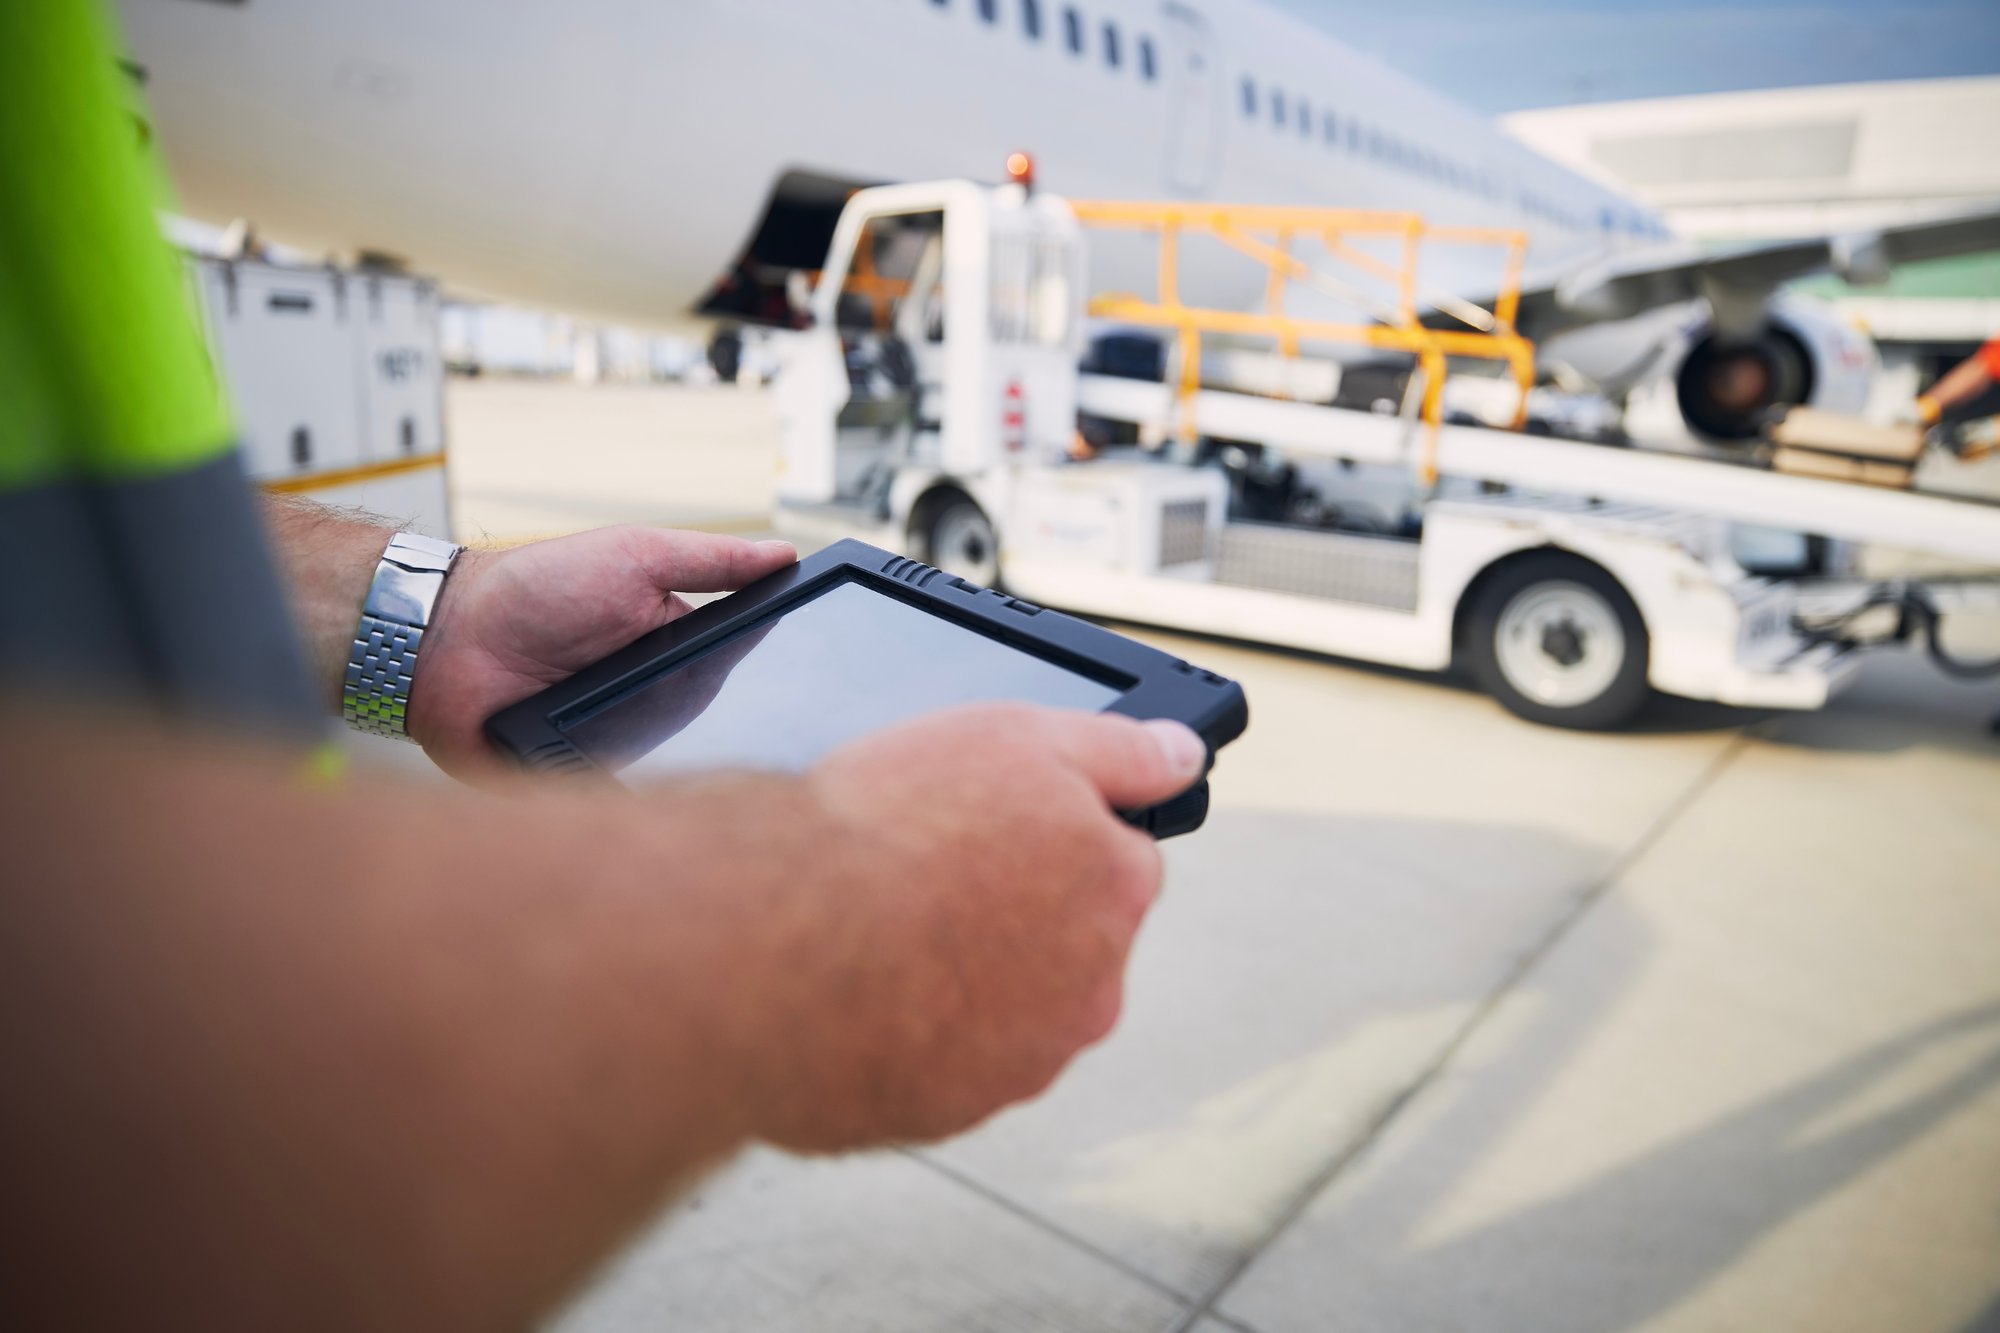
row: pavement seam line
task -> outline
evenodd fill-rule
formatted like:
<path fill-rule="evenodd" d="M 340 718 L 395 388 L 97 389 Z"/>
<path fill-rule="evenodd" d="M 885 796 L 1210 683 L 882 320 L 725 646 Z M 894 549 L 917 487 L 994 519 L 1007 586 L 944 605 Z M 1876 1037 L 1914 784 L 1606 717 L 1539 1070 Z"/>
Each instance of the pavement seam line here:
<path fill-rule="evenodd" d="M 1195 1309 L 1198 1299 L 1145 1271 L 1114 1252 L 1044 1216 L 974 1176 L 918 1150 L 905 1148 L 896 1150 L 902 1155 L 1071 1248 L 1131 1279 L 1182 1307 Z"/>
<path fill-rule="evenodd" d="M 1458 1029 L 1407 1085 L 1393 1094 L 1352 1143 L 1306 1181 L 1297 1198 L 1281 1212 L 1262 1238 L 1250 1247 L 1168 1333 L 1192 1333 L 1204 1318 L 1227 1319 L 1216 1307 L 1266 1251 L 1356 1162 L 1381 1140 L 1396 1119 L 1448 1069 L 1464 1047 L 1506 999 L 1540 967 L 1585 916 L 1652 847 L 1673 827 L 1731 763 L 1749 746 L 1749 732 L 1762 726 L 1738 731 L 1690 783 L 1591 884 L 1578 894 L 1542 935 L 1489 990 Z"/>

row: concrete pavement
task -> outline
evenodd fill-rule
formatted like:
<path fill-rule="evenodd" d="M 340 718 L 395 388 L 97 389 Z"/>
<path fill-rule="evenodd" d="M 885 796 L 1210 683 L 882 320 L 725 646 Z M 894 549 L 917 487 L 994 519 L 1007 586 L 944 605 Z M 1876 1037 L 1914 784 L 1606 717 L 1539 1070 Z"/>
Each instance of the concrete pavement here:
<path fill-rule="evenodd" d="M 1953 685 L 1912 655 L 1885 655 L 1827 712 L 1765 719 L 1670 705 L 1631 735 L 1587 737 L 1526 726 L 1473 693 L 1429 679 L 1157 634 L 1150 638 L 1246 683 L 1254 725 L 1219 765 L 1209 828 L 1168 848 L 1170 887 L 1137 949 L 1125 1022 L 1043 1098 L 942 1147 L 819 1163 L 753 1153 L 672 1209 L 559 1323 L 565 1333 L 659 1329 L 952 1330 L 1692 1329 L 1969 1329 L 2000 1314 L 2000 747 L 1982 733 L 2000 687 Z M 461 523 L 504 537 L 610 520 L 739 523 L 760 512 L 771 468 L 765 400 L 751 394 L 459 383 L 451 402 Z"/>

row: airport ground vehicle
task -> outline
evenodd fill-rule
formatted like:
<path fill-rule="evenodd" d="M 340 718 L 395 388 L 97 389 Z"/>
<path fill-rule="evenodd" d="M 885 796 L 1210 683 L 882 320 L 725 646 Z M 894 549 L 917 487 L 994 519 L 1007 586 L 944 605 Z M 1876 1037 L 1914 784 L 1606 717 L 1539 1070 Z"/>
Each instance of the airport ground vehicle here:
<path fill-rule="evenodd" d="M 450 536 L 437 287 L 424 277 L 368 269 L 294 265 L 188 253 L 183 261 L 208 340 L 236 409 L 249 473 L 265 489 L 366 509 L 409 522 L 413 530 L 440 537 Z"/>
<path fill-rule="evenodd" d="M 2000 509 L 1978 503 L 1770 472 L 1741 464 L 1620 449 L 1444 420 L 1443 383 L 1455 365 L 1479 360 L 1511 371 L 1525 408 L 1533 351 L 1511 328 L 1522 238 L 1515 233 L 1430 229 L 1411 216 L 1178 204 L 1076 204 L 1025 188 L 946 181 L 860 190 L 843 211 L 803 331 L 785 338 L 778 390 L 782 437 L 779 526 L 803 537 L 856 536 L 1066 610 L 1435 671 L 1460 661 L 1511 710 L 1544 723 L 1608 728 L 1628 719 L 1651 690 L 1745 706 L 1808 708 L 1822 704 L 1855 669 L 1851 644 L 1801 628 L 1801 611 L 1838 609 L 1867 591 L 1753 576 L 1730 555 L 1729 526 L 1740 523 L 1937 553 L 1974 568 L 2000 567 Z M 1492 309 L 1447 302 L 1468 331 L 1428 329 L 1418 318 L 1416 274 L 1349 244 L 1372 234 L 1413 255 L 1425 242 L 1492 245 L 1505 255 Z M 1400 308 L 1377 322 L 1335 327 L 1285 317 L 1285 285 L 1318 277 L 1290 249 L 1299 234 L 1321 235 L 1400 288 Z M 1339 371 L 1297 355 L 1305 343 L 1345 339 L 1413 358 L 1419 369 L 1397 412 L 1331 407 L 1313 375 Z M 1175 294 L 1176 256 L 1198 230 L 1267 265 L 1271 280 L 1259 312 L 1188 307 Z M 1157 298 L 1086 294 L 1084 225 L 1151 229 L 1161 245 Z M 1081 372 L 1087 316 L 1117 327 L 1167 329 L 1175 349 L 1159 379 Z M 1359 501 L 1391 477 L 1408 503 Z M 1242 340 L 1272 339 L 1278 356 L 1245 358 Z M 1204 350 L 1203 336 L 1220 334 L 1239 346 Z M 1079 419 L 1101 438 L 1079 440 Z"/>

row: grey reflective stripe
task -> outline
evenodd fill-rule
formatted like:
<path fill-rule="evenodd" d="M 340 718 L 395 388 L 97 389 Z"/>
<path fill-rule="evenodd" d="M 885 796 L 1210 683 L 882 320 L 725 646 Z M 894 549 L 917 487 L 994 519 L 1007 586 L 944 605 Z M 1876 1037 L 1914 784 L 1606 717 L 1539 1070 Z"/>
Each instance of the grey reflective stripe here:
<path fill-rule="evenodd" d="M 28 614 L 0 622 L 0 666 L 18 680 L 67 693 L 121 693 L 182 718 L 310 740 L 324 728 L 327 712 L 315 695 L 264 537 L 257 501 L 235 452 L 184 471 L 142 479 L 17 493 L 6 498 L 6 512 L 31 515 L 19 538 L 12 524 L 0 525 L 0 557 L 11 572 L 9 594 Z M 68 554 L 64 559 L 39 558 L 29 544 Z"/>
<path fill-rule="evenodd" d="M 91 490 L 80 483 L 58 483 L 23 491 L 0 491 L 0 685 L 20 683 L 44 692 L 88 696 L 135 690 L 144 673 L 132 625 L 123 613 L 122 594 L 98 532 L 100 526 Z"/>

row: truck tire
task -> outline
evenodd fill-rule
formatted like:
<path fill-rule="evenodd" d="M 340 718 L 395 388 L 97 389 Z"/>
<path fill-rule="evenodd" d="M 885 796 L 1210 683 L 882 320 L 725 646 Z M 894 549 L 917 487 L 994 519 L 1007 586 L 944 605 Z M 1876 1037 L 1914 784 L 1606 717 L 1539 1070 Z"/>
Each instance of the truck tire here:
<path fill-rule="evenodd" d="M 707 350 L 707 357 L 720 382 L 735 384 L 740 376 L 743 346 L 741 335 L 732 330 L 724 329 L 714 335 Z"/>
<path fill-rule="evenodd" d="M 1603 568 L 1576 556 L 1544 551 L 1521 558 L 1504 566 L 1478 589 L 1466 623 L 1465 656 L 1476 682 L 1514 714 L 1538 723 L 1580 729 L 1611 730 L 1628 721 L 1648 699 L 1649 636 L 1631 596 Z"/>
<path fill-rule="evenodd" d="M 932 508 L 920 532 L 925 561 L 940 569 L 986 587 L 997 587 L 999 583 L 999 543 L 992 522 L 976 502 L 962 495 L 955 495 Z"/>

